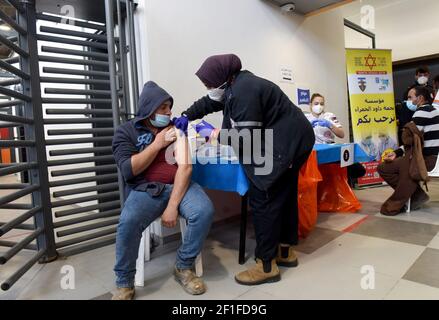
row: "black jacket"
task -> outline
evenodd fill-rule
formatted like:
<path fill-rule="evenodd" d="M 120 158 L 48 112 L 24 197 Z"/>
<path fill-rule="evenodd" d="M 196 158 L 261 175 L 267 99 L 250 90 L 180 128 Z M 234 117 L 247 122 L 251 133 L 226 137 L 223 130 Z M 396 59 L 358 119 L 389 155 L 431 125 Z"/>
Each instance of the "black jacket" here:
<path fill-rule="evenodd" d="M 241 71 L 226 89 L 224 103 L 215 102 L 206 96 L 197 101 L 187 110 L 183 112 L 191 121 L 202 118 L 208 114 L 222 110 L 224 116 L 222 129 L 236 129 L 239 133 L 244 129 L 249 129 L 252 135 L 256 129 L 262 129 L 262 141 L 261 146 L 262 156 L 273 158 L 273 168 L 270 174 L 256 174 L 255 169 L 263 167 L 267 164 L 259 164 L 252 159 L 245 159 L 242 153 L 243 147 L 242 142 L 238 144 L 231 143 L 230 138 L 227 142 L 220 138 L 222 144 L 231 144 L 235 152 L 239 157 L 247 176 L 255 186 L 262 190 L 268 190 L 276 181 L 294 162 L 310 153 L 313 147 L 315 140 L 313 128 L 300 109 L 296 106 L 292 102 L 278 86 L 269 81 L 254 75 L 248 71 Z M 273 145 L 266 150 L 265 143 L 264 129 L 272 129 L 273 137 Z"/>

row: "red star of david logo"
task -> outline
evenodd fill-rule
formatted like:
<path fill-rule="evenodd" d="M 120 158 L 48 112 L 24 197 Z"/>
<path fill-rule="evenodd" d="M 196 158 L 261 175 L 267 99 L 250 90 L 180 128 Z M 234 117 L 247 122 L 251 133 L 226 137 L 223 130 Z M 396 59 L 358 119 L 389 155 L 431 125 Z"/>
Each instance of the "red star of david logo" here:
<path fill-rule="evenodd" d="M 367 57 L 365 57 L 365 66 L 369 67 L 371 69 L 369 70 L 373 70 L 373 68 L 377 66 L 376 61 L 377 58 L 372 56 L 372 54 L 368 54 L 370 55 Z"/>

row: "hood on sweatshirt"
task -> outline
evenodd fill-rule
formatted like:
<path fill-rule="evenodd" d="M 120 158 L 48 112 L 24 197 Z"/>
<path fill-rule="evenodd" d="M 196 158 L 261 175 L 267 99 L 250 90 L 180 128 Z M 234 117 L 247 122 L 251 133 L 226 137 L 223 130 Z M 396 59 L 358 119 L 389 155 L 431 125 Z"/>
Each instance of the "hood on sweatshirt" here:
<path fill-rule="evenodd" d="M 148 118 L 155 113 L 155 112 L 161 105 L 167 101 L 171 101 L 171 109 L 173 105 L 173 100 L 172 96 L 154 82 L 149 80 L 144 86 L 141 94 L 139 98 L 138 106 L 138 110 L 136 116 L 134 120 L 135 125 L 144 120 Z"/>

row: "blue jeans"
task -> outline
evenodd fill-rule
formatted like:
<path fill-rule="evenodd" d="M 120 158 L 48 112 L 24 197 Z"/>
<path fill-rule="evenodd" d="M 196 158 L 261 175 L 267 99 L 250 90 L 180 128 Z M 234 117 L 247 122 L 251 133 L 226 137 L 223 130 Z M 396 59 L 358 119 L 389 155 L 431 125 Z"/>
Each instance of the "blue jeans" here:
<path fill-rule="evenodd" d="M 116 263 L 114 269 L 116 276 L 116 285 L 120 288 L 129 288 L 134 286 L 134 281 L 136 270 L 136 262 L 140 242 L 143 231 L 164 212 L 169 201 L 173 185 L 166 185 L 162 193 L 157 197 L 152 197 L 148 192 L 131 191 L 124 205 L 117 230 L 116 241 Z M 191 269 L 198 254 L 201 252 L 204 241 L 209 231 L 213 218 L 214 208 L 209 198 L 198 184 L 192 182 L 179 206 L 179 214 L 187 220 L 187 228 L 184 240 L 177 252 L 177 256 L 176 267 L 180 269 Z"/>

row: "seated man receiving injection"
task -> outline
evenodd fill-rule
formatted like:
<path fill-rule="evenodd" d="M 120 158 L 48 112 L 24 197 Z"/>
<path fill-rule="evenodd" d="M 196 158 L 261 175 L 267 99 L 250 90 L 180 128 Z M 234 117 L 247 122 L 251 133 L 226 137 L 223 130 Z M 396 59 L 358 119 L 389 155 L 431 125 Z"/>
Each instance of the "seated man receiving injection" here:
<path fill-rule="evenodd" d="M 211 201 L 199 185 L 191 181 L 192 168 L 189 157 L 187 138 L 171 124 L 171 111 L 173 104 L 173 98 L 153 81 L 146 83 L 140 96 L 137 117 L 119 127 L 113 139 L 113 151 L 116 162 L 126 184 L 125 201 L 117 230 L 116 243 L 116 261 L 115 268 L 117 290 L 112 300 L 131 300 L 134 296 L 134 282 L 139 245 L 143 231 L 155 220 L 160 217 L 163 225 L 169 228 L 175 228 L 179 214 L 187 220 L 188 226 L 183 243 L 178 250 L 174 273 L 175 278 L 186 292 L 195 295 L 203 294 L 206 290 L 203 280 L 196 276 L 193 267 L 196 257 L 200 252 L 211 225 L 214 211 Z M 169 161 L 169 154 L 173 158 L 175 153 L 175 161 Z"/>

